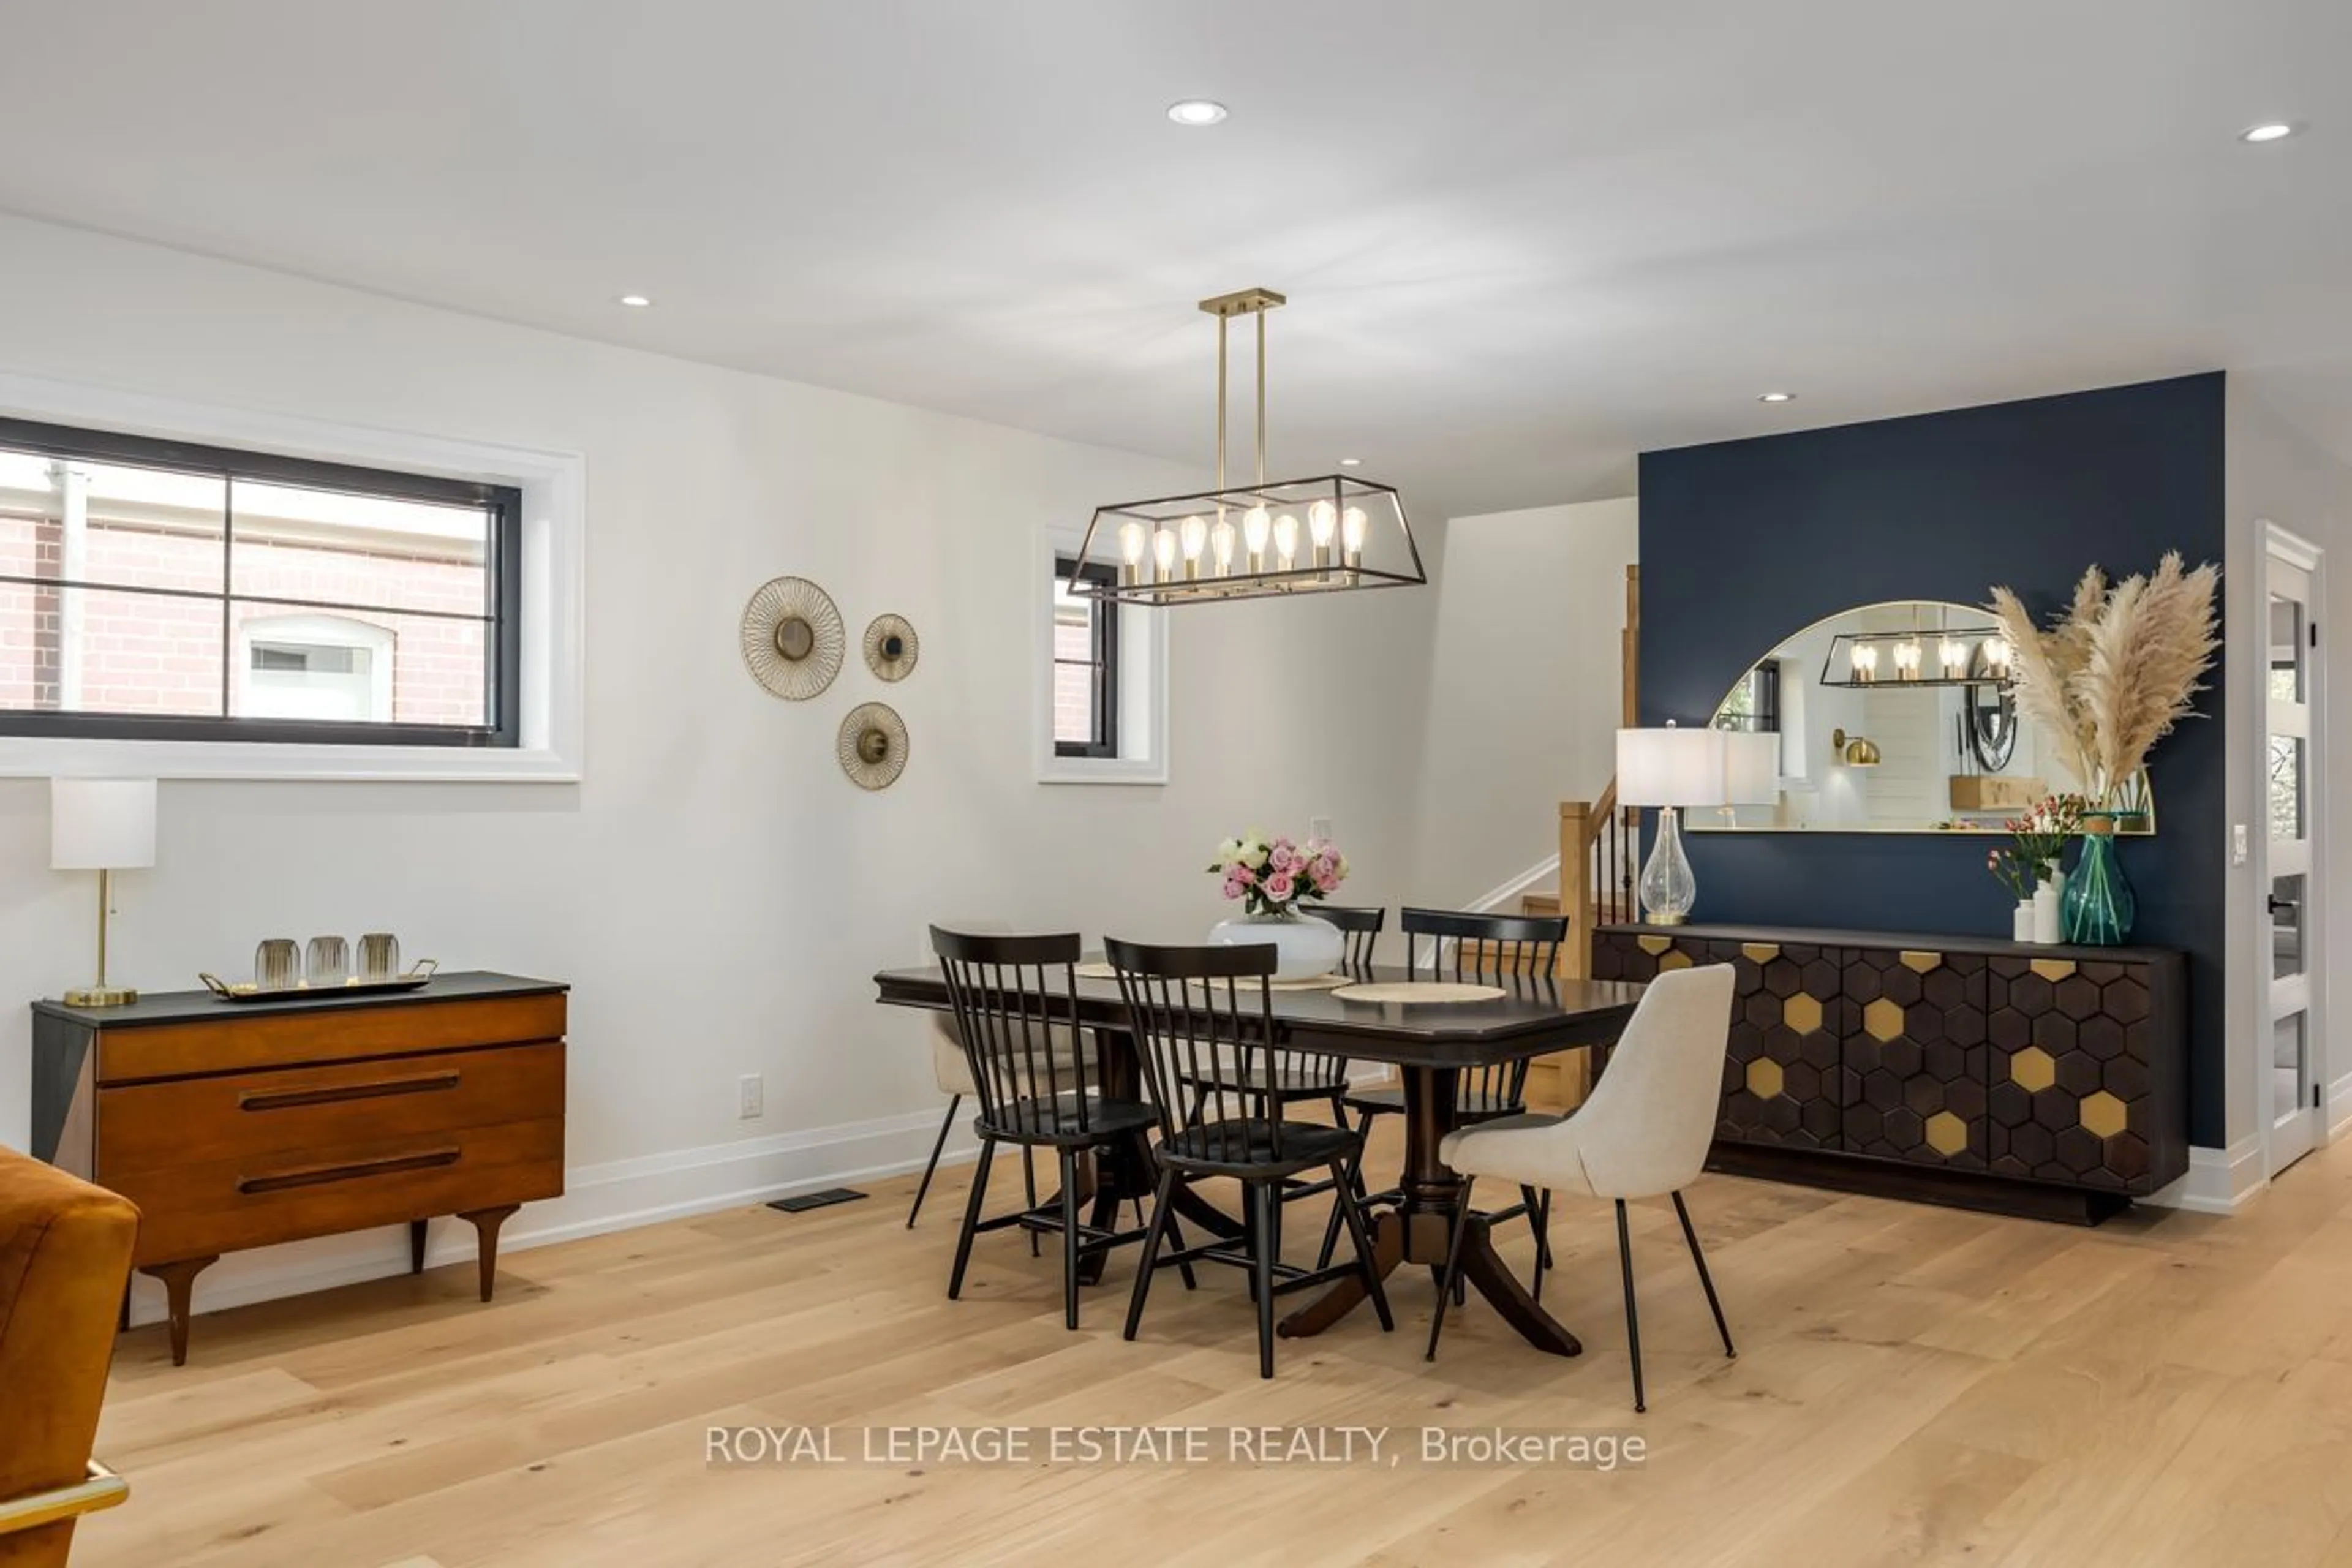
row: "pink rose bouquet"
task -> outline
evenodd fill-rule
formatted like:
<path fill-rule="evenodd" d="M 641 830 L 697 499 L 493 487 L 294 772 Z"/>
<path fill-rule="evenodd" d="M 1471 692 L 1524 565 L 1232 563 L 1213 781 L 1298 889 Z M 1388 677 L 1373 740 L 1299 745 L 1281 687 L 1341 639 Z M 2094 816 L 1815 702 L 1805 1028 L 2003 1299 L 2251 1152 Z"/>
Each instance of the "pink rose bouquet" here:
<path fill-rule="evenodd" d="M 1301 843 L 1286 837 L 1269 837 L 1255 830 L 1220 844 L 1208 871 L 1222 879 L 1223 897 L 1243 901 L 1249 915 L 1283 915 L 1296 913 L 1301 904 L 1328 898 L 1348 876 L 1349 863 L 1334 843 L 1312 837 Z"/>

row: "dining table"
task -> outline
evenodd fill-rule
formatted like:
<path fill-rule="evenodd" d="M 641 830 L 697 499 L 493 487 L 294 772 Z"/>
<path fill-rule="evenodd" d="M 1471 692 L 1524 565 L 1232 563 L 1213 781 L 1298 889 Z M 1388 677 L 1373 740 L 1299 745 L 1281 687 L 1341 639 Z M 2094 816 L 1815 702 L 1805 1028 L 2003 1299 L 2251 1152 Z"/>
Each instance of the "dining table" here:
<path fill-rule="evenodd" d="M 1551 1354 L 1577 1355 L 1580 1342 L 1532 1297 L 1495 1248 L 1486 1216 L 1460 1214 L 1463 1179 L 1442 1160 L 1442 1140 L 1454 1129 L 1460 1073 L 1580 1047 L 1604 1052 L 1617 1041 L 1643 989 L 1637 984 L 1506 973 L 1481 977 L 1502 994 L 1479 1000 L 1434 1003 L 1357 1000 L 1332 987 L 1271 989 L 1272 1020 L 1283 1047 L 1395 1068 L 1402 1077 L 1404 1150 L 1397 1205 L 1381 1209 L 1372 1230 L 1375 1266 L 1383 1278 L 1408 1262 L 1443 1268 L 1458 1216 L 1469 1228 L 1461 1247 L 1461 1274 L 1528 1342 Z M 1116 979 L 1087 974 L 1084 964 L 1072 982 L 1076 1020 L 1095 1036 L 1104 1095 L 1141 1100 L 1142 1079 L 1131 1020 Z M 1104 1152 L 1093 1173 L 1092 1224 L 1108 1228 L 1122 1203 L 1134 1203 L 1155 1188 L 1150 1149 L 1140 1136 Z M 1277 1327 L 1284 1337 L 1314 1336 L 1338 1322 L 1370 1295 L 1362 1277 L 1350 1274 L 1290 1314 Z M 943 975 L 933 967 L 883 970 L 874 977 L 880 1004 L 943 1012 L 951 1006 Z M 1242 1223 L 1180 1184 L 1176 1213 L 1218 1236 L 1241 1236 Z M 1357 976 L 1364 984 L 1405 982 L 1414 978 L 1404 970 L 1375 966 Z M 1089 1259 L 1098 1279 L 1102 1254 Z"/>

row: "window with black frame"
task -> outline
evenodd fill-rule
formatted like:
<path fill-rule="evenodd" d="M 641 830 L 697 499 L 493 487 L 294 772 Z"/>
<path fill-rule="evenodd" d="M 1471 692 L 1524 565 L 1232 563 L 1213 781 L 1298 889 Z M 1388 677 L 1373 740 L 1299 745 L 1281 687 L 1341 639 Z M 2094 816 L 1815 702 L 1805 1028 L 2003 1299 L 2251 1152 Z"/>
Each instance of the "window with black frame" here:
<path fill-rule="evenodd" d="M 1777 733 L 1781 729 L 1780 671 L 1778 660 L 1768 660 L 1750 669 L 1718 709 L 1715 722 L 1717 728 L 1754 732 Z"/>
<path fill-rule="evenodd" d="M 1074 567 L 1080 578 L 1115 586 L 1114 569 L 1092 563 L 1081 568 L 1072 558 L 1056 558 L 1053 604 L 1053 715 L 1055 754 L 1063 757 L 1113 758 L 1118 757 L 1118 608 L 1115 601 L 1073 595 L 1068 587 Z"/>
<path fill-rule="evenodd" d="M 515 746 L 519 737 L 520 490 L 508 487 L 0 418 L 0 735 L 457 746 Z"/>

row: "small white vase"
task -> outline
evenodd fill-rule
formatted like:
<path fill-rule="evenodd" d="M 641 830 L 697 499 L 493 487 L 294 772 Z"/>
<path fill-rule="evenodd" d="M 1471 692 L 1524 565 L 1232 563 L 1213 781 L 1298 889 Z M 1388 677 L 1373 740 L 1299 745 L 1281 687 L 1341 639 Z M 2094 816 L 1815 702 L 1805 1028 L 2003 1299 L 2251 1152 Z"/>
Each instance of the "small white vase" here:
<path fill-rule="evenodd" d="M 2012 940 L 2019 943 L 2032 943 L 2036 942 L 2037 911 L 2034 900 L 2027 899 L 2019 900 L 2012 912 Z"/>
<path fill-rule="evenodd" d="M 1286 915 L 1251 915 L 1219 922 L 1208 934 L 1209 942 L 1219 945 L 1273 945 L 1278 952 L 1275 980 L 1305 980 L 1328 973 L 1339 968 L 1344 953 L 1344 938 L 1337 927 L 1318 918 L 1293 913 Z"/>
<path fill-rule="evenodd" d="M 2033 932 L 2031 940 L 2037 943 L 2053 945 L 2062 942 L 2061 919 L 2062 889 L 2057 879 L 2043 879 L 2039 884 L 2032 900 Z"/>

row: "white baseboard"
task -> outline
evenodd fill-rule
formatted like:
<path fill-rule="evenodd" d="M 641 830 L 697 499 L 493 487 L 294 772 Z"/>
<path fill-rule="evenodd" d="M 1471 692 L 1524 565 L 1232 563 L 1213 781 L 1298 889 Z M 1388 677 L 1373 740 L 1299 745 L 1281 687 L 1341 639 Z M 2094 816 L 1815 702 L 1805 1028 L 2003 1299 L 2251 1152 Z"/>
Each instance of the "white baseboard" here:
<path fill-rule="evenodd" d="M 575 1168 L 568 1173 L 562 1197 L 524 1206 L 500 1234 L 500 1257 L 545 1245 L 770 1200 L 792 1193 L 901 1174 L 924 1165 L 946 1109 L 944 1103 L 921 1112 Z M 409 1268 L 406 1226 L 394 1226 L 229 1255 L 197 1278 L 193 1306 L 200 1313 L 404 1273 Z M 477 1254 L 473 1228 L 463 1221 L 439 1219 L 432 1226 L 426 1267 L 471 1262 Z M 162 1286 L 144 1276 L 134 1276 L 133 1323 L 159 1322 L 165 1316 Z M 941 1156 L 942 1165 L 976 1157 L 968 1101 Z"/>
<path fill-rule="evenodd" d="M 2192 1145 L 2189 1154 L 2189 1170 L 2184 1177 L 2142 1201 L 2155 1206 L 2172 1207 L 2191 1212 L 2222 1215 L 2235 1214 L 2267 1187 L 2261 1137 L 2252 1134 L 2225 1149 Z"/>
<path fill-rule="evenodd" d="M 2332 1143 L 2352 1135 L 2352 1074 L 2347 1074 L 2327 1087 L 2323 1102 L 2327 1122 L 2326 1135 L 2327 1142 Z"/>

